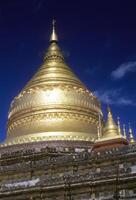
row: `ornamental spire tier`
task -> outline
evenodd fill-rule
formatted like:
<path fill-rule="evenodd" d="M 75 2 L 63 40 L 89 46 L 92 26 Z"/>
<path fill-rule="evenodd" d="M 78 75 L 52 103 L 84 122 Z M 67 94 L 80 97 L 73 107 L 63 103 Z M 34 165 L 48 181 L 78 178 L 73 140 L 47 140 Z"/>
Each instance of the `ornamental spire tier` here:
<path fill-rule="evenodd" d="M 58 45 L 58 38 L 55 29 L 55 23 L 53 20 L 53 29 L 50 40 L 50 45 L 44 57 L 44 61 L 40 68 L 39 68 L 37 72 L 27 84 L 24 88 L 14 99 L 11 104 L 8 117 L 7 134 L 7 139 L 4 145 L 9 145 L 42 141 L 51 142 L 56 145 L 60 145 L 59 142 L 65 144 L 66 142 L 75 143 L 77 142 L 80 147 L 83 146 L 79 143 L 86 144 L 86 142 L 92 143 L 97 137 L 98 114 L 102 116 L 100 104 L 96 97 L 91 93 L 73 72 L 70 67 L 66 63 L 64 57 L 61 50 Z"/>
<path fill-rule="evenodd" d="M 55 25 L 56 21 L 54 19 L 52 22 L 52 33 L 50 38 L 50 42 L 57 42 L 58 41 L 58 37 L 55 30 Z"/>

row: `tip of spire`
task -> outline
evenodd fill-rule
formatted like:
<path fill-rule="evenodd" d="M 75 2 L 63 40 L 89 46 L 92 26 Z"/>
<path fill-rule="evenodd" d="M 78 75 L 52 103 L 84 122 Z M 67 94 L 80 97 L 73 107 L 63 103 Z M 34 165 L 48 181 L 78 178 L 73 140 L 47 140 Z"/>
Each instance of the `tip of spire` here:
<path fill-rule="evenodd" d="M 126 130 L 126 126 L 127 125 L 123 124 L 123 129 L 124 133 Z"/>
<path fill-rule="evenodd" d="M 52 33 L 50 38 L 50 42 L 57 42 L 58 40 L 58 38 L 55 30 L 55 26 L 56 20 L 53 19 L 52 24 Z"/>
<path fill-rule="evenodd" d="M 130 122 L 129 123 L 129 133 L 132 134 L 133 134 L 133 133 Z"/>
<path fill-rule="evenodd" d="M 136 143 L 135 142 L 134 136 L 131 126 L 131 124 L 129 122 L 129 136 L 130 144 Z"/>
<path fill-rule="evenodd" d="M 107 108 L 108 118 L 112 118 L 112 113 L 109 105 L 107 105 Z"/>
<path fill-rule="evenodd" d="M 129 121 L 128 126 L 129 124 L 129 129 L 131 129 L 131 125 Z"/>
<path fill-rule="evenodd" d="M 120 117 L 118 115 L 117 120 L 118 133 L 119 135 L 123 135 L 122 134 L 120 123 Z"/>
<path fill-rule="evenodd" d="M 107 108 L 108 113 L 111 113 L 111 110 L 109 105 L 108 103 Z"/>
<path fill-rule="evenodd" d="M 127 139 L 126 130 L 126 126 L 127 125 L 123 124 L 123 135 L 125 139 Z"/>
<path fill-rule="evenodd" d="M 118 115 L 117 119 L 117 123 L 119 127 L 120 125 L 120 117 Z"/>

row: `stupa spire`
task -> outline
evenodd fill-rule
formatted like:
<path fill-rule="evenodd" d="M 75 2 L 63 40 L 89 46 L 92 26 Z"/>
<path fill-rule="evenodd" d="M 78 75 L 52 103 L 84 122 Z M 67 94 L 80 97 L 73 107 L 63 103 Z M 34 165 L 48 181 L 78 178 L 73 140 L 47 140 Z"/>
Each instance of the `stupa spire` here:
<path fill-rule="evenodd" d="M 129 140 L 130 144 L 131 144 L 135 143 L 135 141 L 132 129 L 130 123 L 129 124 Z"/>
<path fill-rule="evenodd" d="M 121 131 L 120 122 L 120 117 L 117 117 L 117 123 L 118 131 L 118 135 L 121 135 Z"/>
<path fill-rule="evenodd" d="M 49 47 L 46 52 L 44 57 L 44 61 L 53 61 L 58 62 L 59 59 L 61 62 L 64 61 L 64 57 L 62 52 L 59 46 L 58 45 L 58 39 L 55 29 L 55 25 L 56 21 L 54 19 L 52 22 L 52 31 L 50 39 L 50 43 L 51 43 L 49 46 Z"/>
<path fill-rule="evenodd" d="M 111 110 L 109 105 L 107 105 L 107 111 L 108 115 L 112 115 Z"/>
<path fill-rule="evenodd" d="M 123 135 L 126 140 L 127 138 L 126 131 L 126 127 L 124 123 L 123 126 Z"/>
<path fill-rule="evenodd" d="M 52 24 L 52 33 L 50 38 L 50 42 L 57 42 L 58 41 L 58 37 L 56 33 L 55 26 L 56 20 L 53 19 Z"/>
<path fill-rule="evenodd" d="M 104 136 L 107 136 L 105 135 L 109 136 L 109 137 L 114 139 L 114 137 L 118 135 L 118 130 L 113 118 L 111 110 L 109 106 L 108 104 L 107 109 L 108 115 L 107 113 L 108 117 L 107 115 L 107 121 L 105 125 L 104 132 Z"/>

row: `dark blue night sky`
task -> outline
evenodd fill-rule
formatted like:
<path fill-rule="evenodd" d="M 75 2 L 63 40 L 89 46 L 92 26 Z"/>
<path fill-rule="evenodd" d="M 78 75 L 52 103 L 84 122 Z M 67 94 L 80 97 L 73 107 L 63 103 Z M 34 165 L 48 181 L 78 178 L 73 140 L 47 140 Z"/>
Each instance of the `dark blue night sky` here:
<path fill-rule="evenodd" d="M 57 22 L 57 31 L 60 41 L 59 43 L 63 50 L 67 61 L 73 70 L 86 85 L 90 89 L 95 92 L 97 96 L 101 99 L 103 111 L 106 113 L 106 102 L 110 103 L 114 117 L 120 116 L 122 124 L 130 122 L 136 133 L 136 123 L 135 119 L 136 109 L 136 26 L 136 1 L 113 0 L 107 1 L 103 0 L 78 1 L 56 0 L 0 0 L 0 86 L 0 138 L 4 138 L 6 133 L 6 125 L 9 106 L 14 96 L 17 95 L 38 68 L 42 62 L 44 53 L 49 44 L 48 42 L 51 30 L 51 22 L 54 17 Z"/>

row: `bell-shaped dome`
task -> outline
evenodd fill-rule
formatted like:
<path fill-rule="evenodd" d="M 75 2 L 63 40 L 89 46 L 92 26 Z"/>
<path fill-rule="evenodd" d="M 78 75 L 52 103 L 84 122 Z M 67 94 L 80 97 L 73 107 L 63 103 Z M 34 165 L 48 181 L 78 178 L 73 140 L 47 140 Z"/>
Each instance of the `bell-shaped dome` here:
<path fill-rule="evenodd" d="M 102 114 L 100 104 L 97 99 L 82 83 L 72 71 L 65 62 L 63 55 L 58 45 L 57 38 L 54 27 L 50 42 L 50 45 L 45 55 L 43 64 L 37 72 L 20 93 L 19 95 L 15 97 L 11 104 L 8 117 L 8 124 L 7 131 L 8 135 L 7 142 L 9 144 L 16 144 L 39 141 L 80 141 L 84 142 L 89 141 L 91 142 L 96 139 L 97 133 L 98 115 Z"/>
<path fill-rule="evenodd" d="M 103 135 L 104 133 L 103 137 L 112 138 L 113 138 L 119 135 L 118 130 L 118 128 L 113 119 L 111 111 L 109 107 L 108 108 L 108 114 L 107 121 L 104 128 L 104 131 Z"/>
<path fill-rule="evenodd" d="M 109 106 L 108 107 L 108 112 L 107 121 L 105 125 L 103 130 L 103 134 L 101 140 L 112 140 L 118 138 L 124 138 L 125 140 L 125 136 L 122 135 L 120 125 L 119 119 L 118 118 L 118 122 L 117 126 L 113 118 L 112 113 Z"/>

